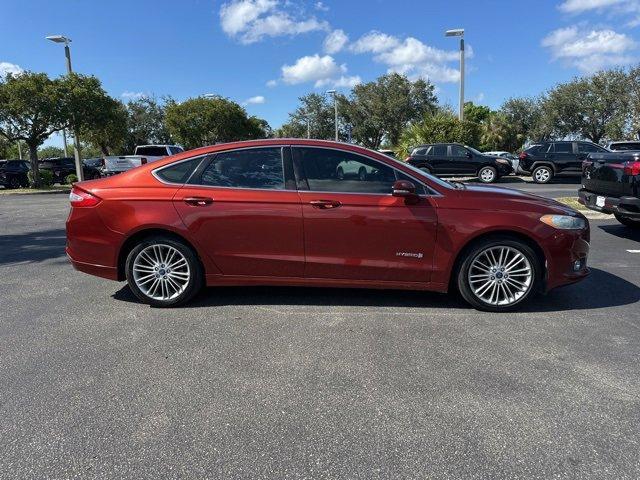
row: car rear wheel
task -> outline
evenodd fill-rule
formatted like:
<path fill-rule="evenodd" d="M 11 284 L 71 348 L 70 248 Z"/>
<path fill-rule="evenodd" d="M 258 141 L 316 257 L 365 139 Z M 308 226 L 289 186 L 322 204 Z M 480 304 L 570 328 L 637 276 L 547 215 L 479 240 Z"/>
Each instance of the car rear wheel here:
<path fill-rule="evenodd" d="M 165 307 L 174 306 L 187 302 L 201 289 L 203 282 L 203 269 L 195 252 L 184 243 L 167 236 L 155 236 L 144 239 L 129 252 L 126 262 L 126 274 L 128 285 L 136 296 L 143 302 L 155 307 Z"/>
<path fill-rule="evenodd" d="M 615 218 L 622 224 L 629 227 L 634 228 L 640 228 L 640 220 L 637 220 L 631 219 L 627 217 L 621 216 L 618 214 L 614 214 Z"/>
<path fill-rule="evenodd" d="M 508 237 L 497 237 L 480 242 L 468 251 L 458 272 L 457 282 L 459 291 L 464 299 L 475 308 L 485 311 L 500 312 L 512 310 L 529 299 L 538 289 L 540 267 L 536 256 L 532 249 L 525 243 Z"/>
<path fill-rule="evenodd" d="M 554 174 L 552 169 L 548 166 L 540 166 L 535 168 L 532 174 L 533 179 L 535 183 L 544 184 L 549 183 L 552 179 Z"/>
<path fill-rule="evenodd" d="M 489 166 L 485 166 L 480 169 L 478 173 L 479 180 L 483 183 L 492 183 L 496 181 L 498 176 L 497 170 L 493 167 Z"/>

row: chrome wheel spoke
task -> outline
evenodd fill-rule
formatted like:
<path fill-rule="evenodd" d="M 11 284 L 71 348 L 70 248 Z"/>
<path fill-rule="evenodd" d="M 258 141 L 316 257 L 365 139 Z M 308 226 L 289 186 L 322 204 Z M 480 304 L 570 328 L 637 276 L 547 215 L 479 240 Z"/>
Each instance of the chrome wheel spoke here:
<path fill-rule="evenodd" d="M 191 272 L 187 259 L 177 248 L 164 244 L 153 244 L 140 251 L 134 260 L 133 267 L 133 279 L 137 287 L 147 296 L 155 300 L 170 300 L 182 294 L 191 281 Z"/>
<path fill-rule="evenodd" d="M 484 303 L 495 306 L 507 306 L 515 303 L 527 295 L 533 284 L 533 268 L 527 257 L 517 248 L 510 246 L 492 246 L 478 253 L 472 261 L 467 274 L 468 283 L 476 297 Z"/>

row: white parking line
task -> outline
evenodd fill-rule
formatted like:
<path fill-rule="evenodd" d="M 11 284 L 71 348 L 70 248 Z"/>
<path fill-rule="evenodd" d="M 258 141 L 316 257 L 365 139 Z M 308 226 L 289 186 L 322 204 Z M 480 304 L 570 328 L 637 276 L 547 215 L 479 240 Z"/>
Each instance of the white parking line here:
<path fill-rule="evenodd" d="M 627 248 L 627 252 L 632 253 L 640 253 L 640 250 L 628 249 Z"/>

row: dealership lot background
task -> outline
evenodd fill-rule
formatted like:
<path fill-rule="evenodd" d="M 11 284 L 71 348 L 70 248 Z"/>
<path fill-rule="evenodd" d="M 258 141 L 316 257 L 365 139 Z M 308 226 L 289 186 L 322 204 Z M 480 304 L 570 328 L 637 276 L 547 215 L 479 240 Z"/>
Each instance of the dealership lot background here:
<path fill-rule="evenodd" d="M 639 234 L 611 220 L 592 220 L 591 278 L 583 282 L 539 297 L 521 312 L 504 315 L 477 312 L 450 296 L 418 292 L 289 288 L 210 288 L 186 308 L 157 310 L 138 303 L 125 285 L 74 273 L 64 254 L 64 222 L 69 209 L 66 195 L 0 196 L 0 220 L 3 224 L 0 254 L 0 294 L 3 320 L 0 325 L 0 478 L 178 478 L 187 476 L 203 478 L 517 478 L 639 478 L 640 380 L 638 369 L 640 322 L 637 312 L 640 279 L 638 246 Z M 514 185 L 547 196 L 564 196 L 576 184 Z"/>

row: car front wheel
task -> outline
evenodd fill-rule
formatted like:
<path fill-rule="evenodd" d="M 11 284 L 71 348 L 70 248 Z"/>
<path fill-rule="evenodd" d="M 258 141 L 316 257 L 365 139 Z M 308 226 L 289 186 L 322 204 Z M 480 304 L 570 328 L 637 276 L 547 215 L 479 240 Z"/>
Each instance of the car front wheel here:
<path fill-rule="evenodd" d="M 552 180 L 553 176 L 553 171 L 550 167 L 546 166 L 542 166 L 535 168 L 532 174 L 533 179 L 535 183 L 544 184 L 548 183 Z"/>
<path fill-rule="evenodd" d="M 497 170 L 493 167 L 489 166 L 485 166 L 479 170 L 478 175 L 479 180 L 483 183 L 492 183 L 496 181 L 498 177 Z"/>
<path fill-rule="evenodd" d="M 203 285 L 203 270 L 199 260 L 193 249 L 184 243 L 168 236 L 153 236 L 143 240 L 129 252 L 125 265 L 127 282 L 133 293 L 143 302 L 155 307 L 165 307 L 176 306 L 186 302 L 196 295 Z"/>
<path fill-rule="evenodd" d="M 468 251 L 458 272 L 457 282 L 459 291 L 463 298 L 475 308 L 485 311 L 500 312 L 512 310 L 526 301 L 538 291 L 539 276 L 540 268 L 536 255 L 528 245 L 518 240 L 507 237 L 498 237 L 480 242 Z"/>

